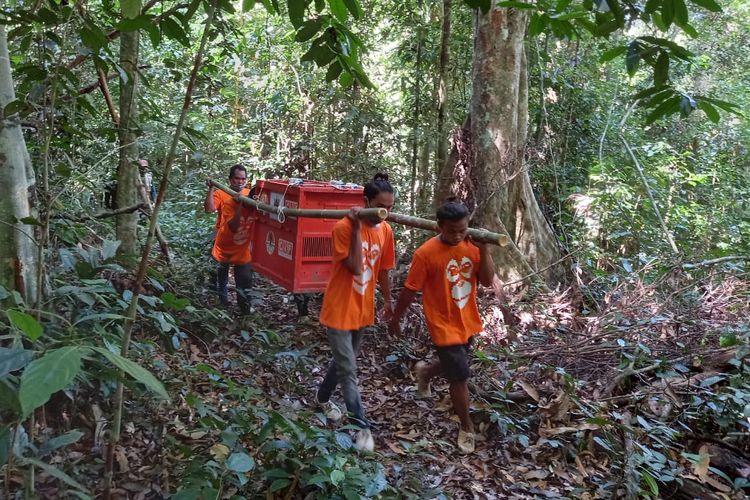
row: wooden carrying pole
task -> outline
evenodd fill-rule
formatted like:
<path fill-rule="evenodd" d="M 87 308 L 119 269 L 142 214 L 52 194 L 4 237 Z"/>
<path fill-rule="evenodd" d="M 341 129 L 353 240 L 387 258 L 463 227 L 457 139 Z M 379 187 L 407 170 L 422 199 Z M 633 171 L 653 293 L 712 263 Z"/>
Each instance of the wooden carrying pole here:
<path fill-rule="evenodd" d="M 375 217 L 399 224 L 435 232 L 439 232 L 437 221 L 389 212 L 384 208 L 367 209 L 363 208 L 359 213 L 361 218 Z M 320 218 L 340 219 L 347 215 L 350 210 L 326 210 L 294 209 L 284 207 L 282 211 L 283 215 L 297 217 Z M 483 229 L 469 228 L 468 235 L 477 242 L 493 244 L 499 246 L 506 246 L 510 242 L 507 235 L 491 232 Z M 240 201 L 246 206 L 272 214 L 279 213 L 279 207 L 275 207 L 244 196 L 239 196 Z M 216 188 L 234 197 L 237 193 L 226 185 L 212 180 L 211 184 Z"/>
<path fill-rule="evenodd" d="M 350 210 L 312 209 L 297 209 L 282 207 L 281 212 L 284 216 L 315 218 L 340 219 L 347 216 Z M 253 208 L 271 214 L 278 214 L 281 208 L 262 203 L 260 201 L 244 196 L 240 196 L 239 199 L 246 207 Z M 362 209 L 359 213 L 359 218 L 371 218 L 376 217 L 382 220 L 386 219 L 388 212 L 385 208 L 373 208 L 369 209 Z M 234 197 L 238 193 L 229 187 L 218 182 L 212 180 L 211 184 L 218 189 Z"/>

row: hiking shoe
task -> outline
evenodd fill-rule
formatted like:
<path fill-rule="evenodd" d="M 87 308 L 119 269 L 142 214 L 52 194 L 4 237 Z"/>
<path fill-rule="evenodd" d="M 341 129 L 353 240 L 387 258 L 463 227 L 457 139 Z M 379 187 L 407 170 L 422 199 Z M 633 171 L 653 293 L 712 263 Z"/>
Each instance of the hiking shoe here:
<path fill-rule="evenodd" d="M 475 452 L 475 437 L 474 433 L 459 430 L 457 444 L 459 449 L 461 453 L 465 454 L 469 454 Z"/>
<path fill-rule="evenodd" d="M 357 450 L 368 452 L 374 452 L 374 441 L 370 429 L 361 429 L 356 433 L 355 438 L 355 446 Z"/>
<path fill-rule="evenodd" d="M 431 387 L 430 382 L 426 378 L 424 372 L 428 366 L 428 364 L 421 361 L 416 364 L 415 371 L 415 376 L 417 383 L 417 388 L 415 396 L 416 399 L 427 399 L 432 398 Z"/>
<path fill-rule="evenodd" d="M 320 402 L 318 398 L 317 392 L 316 391 L 315 399 L 316 403 L 322 410 L 327 419 L 334 423 L 337 423 L 342 420 L 343 416 L 342 412 L 336 404 L 331 401 L 324 402 Z"/>

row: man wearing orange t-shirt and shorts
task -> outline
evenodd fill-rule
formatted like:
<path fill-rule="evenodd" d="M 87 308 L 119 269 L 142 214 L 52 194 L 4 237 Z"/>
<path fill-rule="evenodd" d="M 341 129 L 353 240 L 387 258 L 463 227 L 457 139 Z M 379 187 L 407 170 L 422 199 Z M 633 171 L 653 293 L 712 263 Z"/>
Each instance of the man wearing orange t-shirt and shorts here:
<path fill-rule="evenodd" d="M 469 354 L 472 337 L 483 330 L 476 301 L 477 282 L 488 287 L 492 285 L 494 276 L 494 262 L 485 244 L 474 242 L 467 238 L 469 223 L 469 210 L 461 202 L 450 201 L 437 209 L 437 218 L 440 234 L 420 246 L 414 254 L 410 270 L 402 292 L 399 297 L 389 325 L 389 333 L 400 334 L 400 318 L 415 298 L 418 291 L 422 291 L 423 309 L 429 332 L 436 349 L 438 359 L 429 364 L 418 363 L 416 373 L 418 386 L 417 397 L 423 398 L 430 397 L 430 380 L 441 373 L 449 381 L 451 398 L 454 410 L 461 422 L 457 443 L 461 453 L 472 453 L 475 447 L 474 426 L 469 414 L 469 393 L 467 381 L 470 375 Z"/>
<path fill-rule="evenodd" d="M 254 220 L 253 212 L 231 196 L 223 191 L 214 188 L 209 179 L 208 190 L 204 204 L 205 211 L 209 213 L 217 212 L 216 233 L 211 255 L 217 264 L 215 287 L 222 305 L 228 306 L 228 290 L 229 268 L 233 265 L 237 294 L 237 300 L 241 315 L 250 313 L 250 294 L 253 278 L 252 273 L 250 243 Z M 251 192 L 245 187 L 247 180 L 247 170 L 238 163 L 230 168 L 229 179 L 230 187 L 241 195 L 248 196 Z"/>
<path fill-rule="evenodd" d="M 331 276 L 325 292 L 320 315 L 320 324 L 325 326 L 333 358 L 315 396 L 316 401 L 324 410 L 327 417 L 335 422 L 342 418 L 342 413 L 330 399 L 337 385 L 341 385 L 341 390 L 351 423 L 359 429 L 355 437 L 355 445 L 358 450 L 373 451 L 374 443 L 359 392 L 356 360 L 364 336 L 375 323 L 375 291 L 376 279 L 380 286 L 385 303 L 384 313 L 387 321 L 391 313 L 391 298 L 389 278 L 389 270 L 395 266 L 395 249 L 393 233 L 389 224 L 378 219 L 360 219 L 358 207 L 352 209 L 347 217 L 336 223 L 332 231 L 333 249 Z M 378 174 L 364 188 L 366 207 L 392 209 L 394 202 L 393 190 L 386 174 Z"/>

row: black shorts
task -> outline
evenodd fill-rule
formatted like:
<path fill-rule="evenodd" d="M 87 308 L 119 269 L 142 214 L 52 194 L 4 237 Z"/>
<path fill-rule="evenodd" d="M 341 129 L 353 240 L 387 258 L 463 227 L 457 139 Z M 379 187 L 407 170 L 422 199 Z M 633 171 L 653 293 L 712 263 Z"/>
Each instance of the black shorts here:
<path fill-rule="evenodd" d="M 471 342 L 471 338 L 467 344 L 447 346 L 436 346 L 436 352 L 440 361 L 443 374 L 449 382 L 460 382 L 468 380 L 470 376 L 469 359 Z"/>

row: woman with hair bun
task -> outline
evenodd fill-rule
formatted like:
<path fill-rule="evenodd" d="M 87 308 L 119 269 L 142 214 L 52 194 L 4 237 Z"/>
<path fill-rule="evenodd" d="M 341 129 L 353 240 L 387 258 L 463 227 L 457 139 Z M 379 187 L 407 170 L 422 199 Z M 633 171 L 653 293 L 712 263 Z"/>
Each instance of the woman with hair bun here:
<path fill-rule="evenodd" d="M 326 327 L 332 358 L 325 376 L 316 393 L 315 400 L 323 409 L 327 418 L 335 422 L 342 418 L 342 412 L 330 399 L 337 385 L 341 385 L 341 391 L 351 423 L 359 429 L 355 437 L 355 445 L 359 450 L 374 451 L 374 442 L 359 392 L 356 360 L 364 335 L 375 324 L 375 288 L 377 280 L 384 298 L 384 315 L 387 321 L 392 314 L 389 272 L 395 265 L 395 245 L 393 233 L 389 224 L 377 218 L 359 218 L 360 207 L 353 207 L 345 218 L 336 223 L 332 231 L 332 265 L 331 276 L 324 295 L 319 322 Z M 394 204 L 394 191 L 386 174 L 378 173 L 364 188 L 365 207 L 391 210 Z"/>

